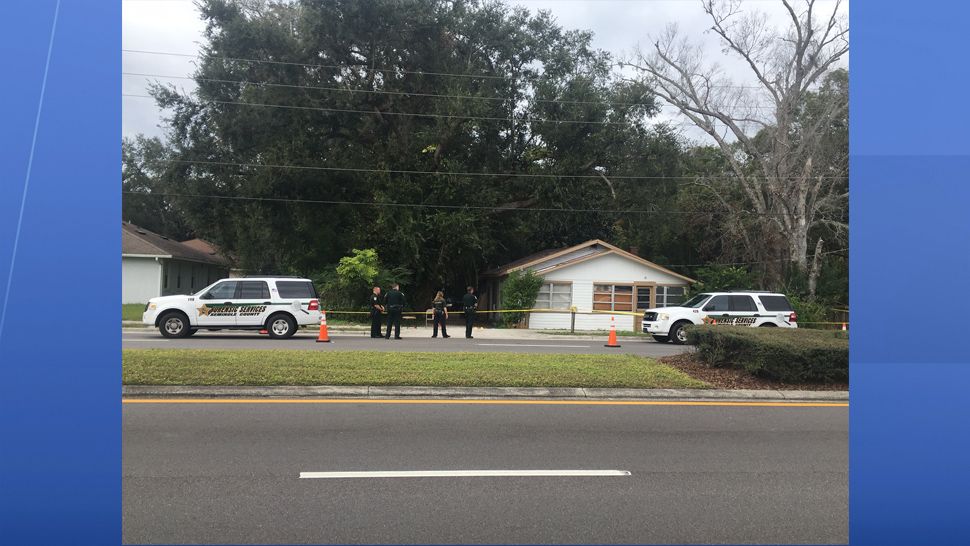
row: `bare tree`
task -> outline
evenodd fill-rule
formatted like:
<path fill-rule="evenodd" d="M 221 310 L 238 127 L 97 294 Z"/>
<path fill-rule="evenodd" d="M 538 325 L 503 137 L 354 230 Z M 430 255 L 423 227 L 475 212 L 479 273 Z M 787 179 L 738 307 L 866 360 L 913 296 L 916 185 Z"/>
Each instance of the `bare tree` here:
<path fill-rule="evenodd" d="M 765 13 L 741 11 L 741 0 L 702 0 L 703 8 L 712 20 L 711 30 L 721 40 L 724 54 L 739 56 L 750 70 L 755 85 L 736 85 L 718 64 L 706 61 L 699 46 L 682 37 L 674 24 L 652 42 L 650 50 L 637 49 L 633 60 L 625 64 L 638 70 L 657 95 L 680 111 L 688 120 L 713 138 L 730 165 L 733 186 L 702 179 L 696 181 L 733 212 L 729 224 L 735 225 L 748 214 L 759 229 L 738 238 L 750 253 L 781 255 L 800 270 L 808 272 L 810 294 L 814 295 L 823 245 L 821 233 L 847 234 L 847 225 L 842 221 L 848 196 L 843 162 L 821 161 L 820 151 L 830 125 L 847 114 L 847 94 L 816 108 L 810 117 L 803 116 L 806 101 L 848 52 L 848 25 L 837 0 L 824 15 L 816 14 L 817 0 L 781 1 L 788 13 L 789 27 L 780 34 L 769 25 Z M 769 282 L 779 285 L 781 273 L 776 271 Z M 814 247 L 815 257 L 809 264 L 809 246 Z M 814 246 L 809 239 L 814 233 Z"/>

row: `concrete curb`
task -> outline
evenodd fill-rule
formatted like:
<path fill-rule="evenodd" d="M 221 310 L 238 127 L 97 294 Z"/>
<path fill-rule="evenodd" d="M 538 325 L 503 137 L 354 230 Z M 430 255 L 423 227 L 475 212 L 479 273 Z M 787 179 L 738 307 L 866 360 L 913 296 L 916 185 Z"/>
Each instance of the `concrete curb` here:
<path fill-rule="evenodd" d="M 848 402 L 849 395 L 847 391 L 721 390 L 715 389 L 610 389 L 586 388 L 455 387 L 387 386 L 277 386 L 261 387 L 229 386 L 159 386 L 123 385 L 122 396 L 128 398 L 151 397 L 193 397 L 210 398 L 233 397 L 266 398 L 270 397 L 293 398 L 313 397 L 320 398 L 406 398 L 411 397 L 469 399 L 579 399 L 602 400 L 669 400 L 698 401 L 710 400 L 727 401 L 785 401 Z"/>

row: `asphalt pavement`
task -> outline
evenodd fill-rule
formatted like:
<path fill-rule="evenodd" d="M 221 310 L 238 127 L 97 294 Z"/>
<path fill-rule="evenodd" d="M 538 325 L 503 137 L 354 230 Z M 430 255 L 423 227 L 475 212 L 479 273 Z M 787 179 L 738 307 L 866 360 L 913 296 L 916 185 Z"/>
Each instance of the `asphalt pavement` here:
<path fill-rule="evenodd" d="M 236 331 L 230 332 L 199 332 L 190 338 L 174 339 L 163 338 L 155 329 L 134 330 L 128 329 L 122 331 L 122 348 L 232 349 L 260 349 L 366 351 L 443 352 L 506 352 L 529 353 L 628 354 L 652 357 L 668 356 L 685 352 L 688 348 L 668 343 L 658 343 L 649 338 L 639 337 L 619 337 L 620 348 L 603 347 L 607 339 L 577 339 L 564 336 L 548 336 L 538 339 L 499 338 L 491 334 L 487 337 L 468 339 L 456 336 L 446 339 L 404 331 L 401 340 L 374 339 L 358 334 L 331 334 L 331 343 L 316 343 L 317 333 L 304 330 L 285 340 L 273 339 L 255 332 Z"/>
<path fill-rule="evenodd" d="M 501 401 L 433 402 L 355 401 L 261 403 L 225 400 L 154 403 L 127 399 L 123 413 L 123 541 L 129 543 L 846 543 L 848 539 L 848 412 L 846 407 L 769 407 L 660 405 L 506 404 Z M 602 475 L 382 477 L 333 478 L 333 472 L 418 471 L 595 471 Z M 301 478 L 301 473 L 325 473 L 323 479 Z"/>

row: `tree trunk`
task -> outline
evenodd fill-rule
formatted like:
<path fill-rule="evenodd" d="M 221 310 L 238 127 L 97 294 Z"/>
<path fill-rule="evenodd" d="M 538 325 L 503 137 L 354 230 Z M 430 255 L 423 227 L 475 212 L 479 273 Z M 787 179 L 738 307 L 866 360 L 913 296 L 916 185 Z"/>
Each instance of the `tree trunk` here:
<path fill-rule="evenodd" d="M 820 272 L 823 243 L 823 239 L 819 238 L 816 244 L 810 272 L 809 271 L 808 283 L 809 299 L 815 300 L 817 283 Z"/>

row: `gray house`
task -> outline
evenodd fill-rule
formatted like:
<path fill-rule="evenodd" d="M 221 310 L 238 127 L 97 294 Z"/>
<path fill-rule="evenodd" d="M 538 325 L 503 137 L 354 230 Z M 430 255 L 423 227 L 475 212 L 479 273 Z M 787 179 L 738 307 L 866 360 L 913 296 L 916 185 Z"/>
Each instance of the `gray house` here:
<path fill-rule="evenodd" d="M 198 238 L 182 243 L 132 224 L 122 222 L 122 303 L 145 303 L 149 298 L 167 295 L 192 293 L 230 274 L 229 261 L 210 244 Z"/>

